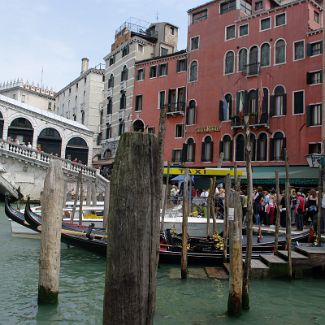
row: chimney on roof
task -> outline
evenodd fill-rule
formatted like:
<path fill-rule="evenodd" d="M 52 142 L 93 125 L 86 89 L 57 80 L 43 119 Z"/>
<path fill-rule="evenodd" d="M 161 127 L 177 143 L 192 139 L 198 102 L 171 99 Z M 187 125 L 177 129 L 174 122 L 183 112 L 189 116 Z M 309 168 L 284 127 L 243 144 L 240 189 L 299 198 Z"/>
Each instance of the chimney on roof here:
<path fill-rule="evenodd" d="M 82 58 L 81 70 L 81 74 L 82 74 L 88 70 L 89 66 L 89 59 L 87 58 Z"/>

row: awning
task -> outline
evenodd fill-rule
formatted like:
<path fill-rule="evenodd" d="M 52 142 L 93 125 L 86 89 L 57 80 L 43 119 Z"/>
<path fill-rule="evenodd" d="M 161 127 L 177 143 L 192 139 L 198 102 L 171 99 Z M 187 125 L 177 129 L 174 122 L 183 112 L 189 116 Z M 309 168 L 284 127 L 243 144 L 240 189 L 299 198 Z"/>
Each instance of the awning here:
<path fill-rule="evenodd" d="M 319 182 L 319 168 L 312 168 L 308 166 L 289 166 L 289 179 L 290 185 L 295 186 L 317 186 Z M 253 176 L 253 183 L 256 184 L 275 185 L 275 171 L 279 171 L 280 185 L 285 183 L 285 166 L 273 166 L 263 167 L 259 166 L 252 168 Z M 242 183 L 247 183 L 246 178 L 242 178 Z"/>

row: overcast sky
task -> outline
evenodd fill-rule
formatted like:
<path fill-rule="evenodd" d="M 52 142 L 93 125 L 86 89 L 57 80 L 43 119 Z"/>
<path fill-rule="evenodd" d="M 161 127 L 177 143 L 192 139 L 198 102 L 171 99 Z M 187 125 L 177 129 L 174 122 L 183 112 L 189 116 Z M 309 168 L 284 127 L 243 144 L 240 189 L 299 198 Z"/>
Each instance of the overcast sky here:
<path fill-rule="evenodd" d="M 206 0 L 80 0 L 0 0 L 0 17 L 1 23 L 0 46 L 0 83 L 20 78 L 36 84 L 41 82 L 42 70 L 43 68 L 43 85 L 58 91 L 79 75 L 81 67 L 81 57 L 88 57 L 90 61 L 90 68 L 103 61 L 103 57 L 109 53 L 114 37 L 115 30 L 130 17 L 134 17 L 150 22 L 161 21 L 169 22 L 179 27 L 179 50 L 186 48 L 186 39 L 188 19 L 187 10 L 207 2 Z"/>

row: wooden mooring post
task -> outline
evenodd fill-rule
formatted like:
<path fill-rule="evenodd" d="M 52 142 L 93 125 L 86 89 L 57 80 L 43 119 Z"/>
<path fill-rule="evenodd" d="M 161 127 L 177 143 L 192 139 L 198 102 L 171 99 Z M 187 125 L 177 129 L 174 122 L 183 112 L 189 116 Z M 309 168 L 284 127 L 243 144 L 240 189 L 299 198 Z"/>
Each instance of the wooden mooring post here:
<path fill-rule="evenodd" d="M 276 189 L 276 213 L 275 236 L 275 252 L 279 251 L 278 250 L 279 233 L 280 223 L 280 187 L 279 176 L 279 172 L 277 171 L 275 171 Z"/>
<path fill-rule="evenodd" d="M 288 275 L 289 279 L 292 279 L 292 267 L 291 246 L 291 213 L 290 190 L 289 171 L 289 167 L 287 153 L 285 149 L 285 171 L 286 175 L 285 182 L 286 207 L 286 243 L 288 254 Z"/>
<path fill-rule="evenodd" d="M 80 172 L 80 187 L 79 204 L 79 225 L 82 225 L 83 206 L 83 199 L 84 201 L 83 194 L 83 186 L 82 169 Z"/>
<path fill-rule="evenodd" d="M 108 230 L 107 269 L 106 273 L 103 316 L 103 324 L 116 325 L 122 324 L 149 325 L 153 324 L 153 319 L 155 307 L 156 285 L 156 277 L 159 249 L 159 215 L 161 191 L 161 183 L 159 147 L 157 138 L 152 134 L 135 133 L 124 133 L 120 139 L 111 180 L 110 207 L 109 211 Z"/>
<path fill-rule="evenodd" d="M 241 225 L 242 211 L 242 207 L 240 199 L 240 194 L 236 191 L 231 191 L 229 195 L 228 212 L 229 231 L 230 249 L 230 269 L 229 284 L 228 307 L 228 316 L 236 316 L 240 315 L 242 308 L 242 287 L 243 283 L 242 256 L 242 246 L 241 242 L 242 232 Z"/>
<path fill-rule="evenodd" d="M 74 201 L 72 212 L 70 218 L 70 222 L 73 222 L 75 216 L 77 204 L 79 196 L 80 188 L 80 183 L 82 176 L 81 171 L 79 171 L 79 175 L 78 175 L 76 187 Z"/>
<path fill-rule="evenodd" d="M 164 229 L 164 219 L 166 211 L 166 207 L 168 203 L 169 191 L 169 186 L 170 168 L 170 163 L 168 160 L 167 165 L 167 173 L 166 182 L 166 186 L 163 191 L 164 198 L 163 199 L 163 203 L 161 216 L 160 229 L 161 233 Z"/>
<path fill-rule="evenodd" d="M 42 196 L 42 217 L 41 245 L 39 269 L 38 298 L 38 304 L 54 304 L 58 302 L 59 283 L 60 261 L 61 237 L 62 210 L 63 200 L 64 174 L 63 176 L 62 163 L 58 160 L 51 160 L 47 174 L 44 183 L 44 188 Z"/>
<path fill-rule="evenodd" d="M 188 168 L 186 168 L 185 171 L 184 179 L 183 196 L 183 207 L 182 212 L 183 216 L 182 221 L 182 245 L 181 266 L 181 278 L 183 279 L 187 279 L 188 268 L 187 267 L 188 263 L 187 258 L 187 253 L 188 237 L 187 232 L 188 234 L 188 225 L 189 203 L 189 194 L 188 190 L 189 176 Z"/>
<path fill-rule="evenodd" d="M 224 237 L 224 260 L 228 259 L 227 258 L 228 252 L 228 213 L 229 201 L 229 197 L 231 186 L 231 181 L 229 173 L 225 178 L 225 190 L 224 209 Z"/>

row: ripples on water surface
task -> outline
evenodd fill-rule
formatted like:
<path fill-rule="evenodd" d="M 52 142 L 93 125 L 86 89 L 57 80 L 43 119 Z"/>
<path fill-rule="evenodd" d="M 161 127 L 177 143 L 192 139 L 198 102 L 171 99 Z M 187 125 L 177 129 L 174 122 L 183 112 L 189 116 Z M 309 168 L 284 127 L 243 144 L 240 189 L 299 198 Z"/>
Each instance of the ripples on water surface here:
<path fill-rule="evenodd" d="M 71 325 L 78 324 L 93 325 L 102 324 L 102 308 L 104 287 L 105 259 L 74 248 L 67 249 L 66 245 L 62 244 L 59 303 L 56 307 L 46 306 L 37 307 L 39 240 L 11 237 L 9 223 L 4 216 L 3 204 L 0 204 L 0 213 L 0 325 L 50 325 L 54 324 Z M 161 265 L 158 271 L 157 306 L 155 320 L 155 325 L 206 325 L 219 324 L 299 325 L 310 324 L 325 325 L 325 279 L 307 279 L 290 282 L 284 281 L 254 281 L 252 285 L 251 302 L 251 311 L 243 314 L 239 319 L 230 319 L 225 315 L 228 293 L 228 282 L 209 279 L 191 279 L 184 281 L 178 280 L 179 271 L 177 266 Z"/>

